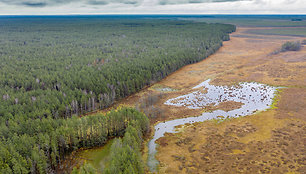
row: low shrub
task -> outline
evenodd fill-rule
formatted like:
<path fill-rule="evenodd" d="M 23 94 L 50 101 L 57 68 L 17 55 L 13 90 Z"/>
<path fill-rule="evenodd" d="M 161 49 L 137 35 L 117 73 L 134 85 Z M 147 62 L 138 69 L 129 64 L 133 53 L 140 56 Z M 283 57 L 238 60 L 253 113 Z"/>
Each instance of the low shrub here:
<path fill-rule="evenodd" d="M 300 41 L 293 42 L 287 41 L 287 42 L 283 44 L 281 48 L 281 52 L 292 51 L 299 51 L 301 49 L 301 45 Z"/>

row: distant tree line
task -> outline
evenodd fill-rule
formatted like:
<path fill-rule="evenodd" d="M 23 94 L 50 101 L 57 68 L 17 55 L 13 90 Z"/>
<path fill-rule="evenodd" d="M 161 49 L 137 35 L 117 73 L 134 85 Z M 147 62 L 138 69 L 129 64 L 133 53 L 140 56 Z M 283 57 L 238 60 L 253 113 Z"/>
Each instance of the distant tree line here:
<path fill-rule="evenodd" d="M 64 158 L 68 154 L 74 150 L 82 147 L 86 148 L 103 145 L 109 139 L 115 137 L 120 137 L 124 135 L 123 139 L 114 143 L 123 148 L 120 152 L 117 147 L 118 152 L 122 153 L 129 150 L 124 158 L 139 160 L 139 153 L 142 137 L 148 130 L 149 126 L 149 120 L 144 114 L 130 108 L 122 108 L 116 111 L 112 110 L 107 115 L 99 114 L 79 118 L 75 116 L 69 119 L 59 119 L 45 118 L 33 120 L 20 120 L 19 124 L 15 124 L 8 127 L 0 127 L 0 134 L 1 138 L 0 145 L 0 173 L 6 174 L 13 173 L 54 173 L 58 165 Z M 144 171 L 140 160 L 139 164 L 134 163 L 130 164 L 136 171 Z M 112 159 L 110 167 L 117 162 Z M 138 165 L 142 168 L 137 168 Z M 126 149 L 128 147 L 131 149 Z"/>

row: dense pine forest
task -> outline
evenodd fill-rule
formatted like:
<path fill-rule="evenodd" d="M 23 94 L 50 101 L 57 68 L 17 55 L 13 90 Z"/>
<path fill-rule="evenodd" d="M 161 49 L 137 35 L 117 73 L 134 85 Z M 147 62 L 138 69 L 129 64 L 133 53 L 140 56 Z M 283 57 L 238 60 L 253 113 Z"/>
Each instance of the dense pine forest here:
<path fill-rule="evenodd" d="M 136 131 L 129 129 L 137 128 L 137 141 L 132 141 L 137 144 L 130 147 L 139 147 L 142 134 L 147 132 L 149 125 L 149 120 L 145 115 L 133 109 L 126 108 L 122 108 L 117 111 L 112 111 L 105 115 L 99 114 L 84 117 L 80 118 L 75 116 L 69 119 L 57 119 L 47 118 L 31 120 L 29 119 L 21 124 L 16 123 L 6 128 L 1 127 L 0 158 L 0 173 L 54 173 L 58 164 L 65 155 L 79 148 L 83 147 L 88 148 L 103 145 L 110 138 L 122 136 L 125 134 L 127 126 L 128 130 L 127 133 L 134 136 Z M 124 139 L 131 138 L 131 136 L 128 137 L 124 136 Z M 133 125 L 133 127 L 127 125 Z"/>
<path fill-rule="evenodd" d="M 62 117 L 66 118 L 109 106 L 117 99 L 127 96 L 152 83 L 161 79 L 184 65 L 196 62 L 215 52 L 222 45 L 222 41 L 230 39 L 228 34 L 236 29 L 231 25 L 197 23 L 163 20 L 146 20 L 98 19 L 53 18 L 39 19 L 34 18 L 22 19 L 11 18 L 9 19 L 0 19 L 0 94 L 1 98 L 0 103 L 0 116 L 6 120 L 17 118 L 22 119 L 34 119 L 46 117 L 58 118 Z"/>
<path fill-rule="evenodd" d="M 146 125 L 146 120 L 143 122 L 133 120 L 128 126 L 125 131 L 123 138 L 119 138 L 114 141 L 111 147 L 110 152 L 110 159 L 106 168 L 102 169 L 102 173 L 109 174 L 139 174 L 144 173 L 145 169 L 141 154 L 141 147 L 143 139 L 142 138 L 144 134 L 147 130 L 147 127 L 141 127 L 141 125 Z M 72 174 L 78 174 L 89 173 L 94 174 L 99 173 L 99 170 L 95 169 L 90 163 L 86 163 L 79 168 L 74 167 Z"/>
<path fill-rule="evenodd" d="M 214 53 L 222 45 L 222 41 L 229 40 L 229 33 L 235 31 L 235 26 L 223 24 L 210 24 L 194 22 L 159 19 L 107 18 L 100 17 L 92 18 L 62 17 L 0 17 L 0 149 L 0 173 L 51 173 L 61 161 L 66 154 L 81 147 L 92 147 L 104 144 L 109 137 L 123 136 L 127 126 L 131 120 L 138 120 L 142 131 L 147 129 L 147 117 L 132 109 L 124 109 L 104 115 L 89 116 L 80 118 L 76 117 L 91 111 L 108 107 L 117 100 L 134 93 L 146 86 L 160 80 L 185 65 L 199 61 Z M 114 143 L 119 147 L 124 147 L 128 144 L 124 138 Z M 140 148 L 130 143 L 130 147 Z"/>

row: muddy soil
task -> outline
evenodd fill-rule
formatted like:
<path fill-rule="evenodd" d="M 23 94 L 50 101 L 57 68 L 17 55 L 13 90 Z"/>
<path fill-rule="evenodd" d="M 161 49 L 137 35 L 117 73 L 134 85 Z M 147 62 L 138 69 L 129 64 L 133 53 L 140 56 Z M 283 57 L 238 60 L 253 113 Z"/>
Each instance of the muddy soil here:
<path fill-rule="evenodd" d="M 189 109 L 185 107 L 169 106 L 164 104 L 167 100 L 193 92 L 193 87 L 210 78 L 213 85 L 234 85 L 240 82 L 256 82 L 276 86 L 287 87 L 280 90 L 276 103 L 273 108 L 255 115 L 226 120 L 220 123 L 215 121 L 208 121 L 201 123 L 197 123 L 181 128 L 181 132 L 176 134 L 168 134 L 157 141 L 160 145 L 158 149 L 157 158 L 160 162 L 160 168 L 159 173 L 282 173 L 290 172 L 305 173 L 306 149 L 305 150 L 306 138 L 306 50 L 305 46 L 298 52 L 285 52 L 274 55 L 270 53 L 280 48 L 285 41 L 305 40 L 306 38 L 286 36 L 275 36 L 251 34 L 244 32 L 253 28 L 240 28 L 231 35 L 231 40 L 223 43 L 224 45 L 217 53 L 198 63 L 186 66 L 175 72 L 156 84 L 171 90 L 160 91 L 153 86 L 148 88 L 117 103 L 114 107 L 121 105 L 135 106 L 144 95 L 163 93 L 163 97 L 153 105 L 165 112 L 159 116 L 150 118 L 152 125 L 161 121 L 192 116 L 197 116 L 204 112 L 219 109 L 226 111 L 240 107 L 239 103 L 221 103 L 217 106 L 198 109 Z"/>

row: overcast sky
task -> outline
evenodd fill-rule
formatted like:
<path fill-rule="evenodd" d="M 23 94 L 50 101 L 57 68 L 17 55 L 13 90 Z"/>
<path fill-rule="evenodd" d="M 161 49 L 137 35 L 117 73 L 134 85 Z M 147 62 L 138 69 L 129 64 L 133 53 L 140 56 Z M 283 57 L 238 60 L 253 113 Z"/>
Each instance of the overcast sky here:
<path fill-rule="evenodd" d="M 42 15 L 65 14 L 306 14 L 306 0 L 0 0 L 0 15 Z"/>

